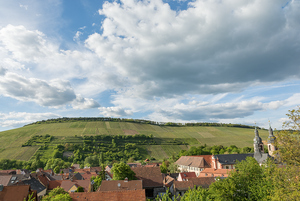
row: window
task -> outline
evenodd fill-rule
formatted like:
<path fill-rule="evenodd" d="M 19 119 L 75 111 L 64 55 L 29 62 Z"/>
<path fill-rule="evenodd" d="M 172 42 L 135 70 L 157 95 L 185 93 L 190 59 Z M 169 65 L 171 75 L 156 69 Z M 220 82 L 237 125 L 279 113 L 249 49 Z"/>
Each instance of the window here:
<path fill-rule="evenodd" d="M 205 176 L 208 176 L 207 172 L 206 174 L 205 172 Z"/>

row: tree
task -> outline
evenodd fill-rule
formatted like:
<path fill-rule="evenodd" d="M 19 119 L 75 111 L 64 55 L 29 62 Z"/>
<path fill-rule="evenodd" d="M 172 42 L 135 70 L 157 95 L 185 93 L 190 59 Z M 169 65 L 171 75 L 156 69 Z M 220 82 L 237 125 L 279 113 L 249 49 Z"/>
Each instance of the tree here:
<path fill-rule="evenodd" d="M 113 176 L 113 180 L 124 180 L 127 176 L 128 180 L 134 180 L 135 178 L 135 173 L 131 170 L 130 166 L 122 162 L 118 163 L 114 163 L 112 168 Z"/>
<path fill-rule="evenodd" d="M 167 173 L 168 169 L 167 165 L 166 164 L 164 160 L 162 164 L 160 167 L 162 173 Z"/>
<path fill-rule="evenodd" d="M 277 134 L 275 144 L 277 148 L 276 154 L 278 161 L 286 163 L 290 165 L 295 165 L 299 166 L 300 164 L 300 137 L 299 133 L 300 125 L 300 107 L 299 105 L 297 109 L 289 110 L 287 116 L 288 116 L 288 120 L 283 123 L 283 126 L 284 130 L 283 130 Z"/>
<path fill-rule="evenodd" d="M 84 191 L 83 187 L 79 186 L 75 192 L 84 192 Z"/>
<path fill-rule="evenodd" d="M 275 156 L 277 160 L 285 165 L 281 168 L 276 167 L 272 173 L 270 179 L 274 185 L 273 197 L 271 198 L 274 200 L 298 200 L 300 196 L 300 182 L 299 178 L 300 164 L 300 137 L 299 133 L 300 127 L 300 108 L 299 106 L 295 109 L 289 110 L 287 115 L 289 119 L 283 123 L 284 130 L 278 132 L 276 137 L 275 144 L 277 149 L 275 152 Z"/>
<path fill-rule="evenodd" d="M 190 189 L 186 192 L 185 193 L 181 198 L 180 200 L 183 201 L 190 201 L 195 200 L 200 201 L 204 201 L 209 200 L 209 195 L 210 195 L 207 189 L 204 189 L 200 187 L 197 188 L 192 189 Z"/>
<path fill-rule="evenodd" d="M 263 200 L 267 199 L 270 195 L 270 191 L 272 190 L 272 185 L 270 185 L 270 181 L 268 179 L 269 172 L 267 168 L 269 166 L 260 166 L 255 159 L 251 157 L 247 157 L 245 161 L 238 162 L 236 165 L 236 171 L 231 171 L 229 177 L 225 179 L 220 179 L 210 185 L 209 192 L 211 197 L 216 200 Z"/>
<path fill-rule="evenodd" d="M 43 201 L 72 201 L 72 199 L 68 192 L 64 191 L 64 189 L 60 187 L 58 187 L 49 192 L 49 194 L 43 197 L 42 200 Z"/>
<path fill-rule="evenodd" d="M 95 176 L 97 177 L 93 176 L 91 178 L 91 182 L 92 180 L 94 184 L 93 185 L 93 189 L 94 193 L 100 186 L 102 181 L 102 179 L 100 175 Z"/>

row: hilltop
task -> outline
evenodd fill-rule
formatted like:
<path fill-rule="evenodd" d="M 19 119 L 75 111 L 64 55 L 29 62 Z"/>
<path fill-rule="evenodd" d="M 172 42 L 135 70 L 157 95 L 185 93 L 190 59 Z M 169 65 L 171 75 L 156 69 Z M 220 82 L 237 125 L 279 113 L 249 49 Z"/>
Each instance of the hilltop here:
<path fill-rule="evenodd" d="M 178 153 L 182 150 L 185 150 L 192 146 L 206 145 L 210 146 L 215 145 L 222 145 L 226 146 L 235 145 L 240 148 L 247 146 L 253 147 L 254 128 L 248 126 L 238 125 L 234 127 L 232 124 L 219 124 L 211 123 L 215 126 L 198 126 L 202 123 L 198 123 L 187 125 L 175 125 L 171 123 L 163 125 L 154 124 L 150 122 L 146 122 L 134 123 L 122 121 L 110 121 L 113 119 L 108 119 L 105 121 L 97 121 L 86 118 L 63 118 L 59 119 L 37 122 L 23 127 L 2 132 L 0 132 L 0 159 L 6 159 L 29 160 L 43 144 L 36 144 L 32 146 L 22 146 L 35 135 L 49 135 L 54 137 L 49 145 L 54 146 L 59 144 L 64 145 L 67 143 L 80 144 L 84 144 L 84 136 L 108 135 L 112 136 L 119 135 L 130 136 L 138 135 L 152 136 L 153 143 L 140 142 L 137 147 L 141 149 L 144 157 L 153 157 L 157 159 L 162 159 Z M 260 135 L 263 140 L 267 139 L 268 133 L 266 130 L 259 129 Z M 208 125 L 209 123 L 204 123 Z"/>

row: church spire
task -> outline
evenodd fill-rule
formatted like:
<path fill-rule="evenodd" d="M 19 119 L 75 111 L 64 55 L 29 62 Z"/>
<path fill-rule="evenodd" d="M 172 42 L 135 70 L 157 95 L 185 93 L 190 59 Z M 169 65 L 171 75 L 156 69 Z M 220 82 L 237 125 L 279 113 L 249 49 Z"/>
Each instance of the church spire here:
<path fill-rule="evenodd" d="M 269 134 L 267 144 L 268 142 L 268 151 L 269 155 L 274 156 L 273 152 L 276 150 L 275 143 L 274 145 L 276 138 L 273 134 L 273 131 L 270 124 L 270 120 L 269 122 Z"/>

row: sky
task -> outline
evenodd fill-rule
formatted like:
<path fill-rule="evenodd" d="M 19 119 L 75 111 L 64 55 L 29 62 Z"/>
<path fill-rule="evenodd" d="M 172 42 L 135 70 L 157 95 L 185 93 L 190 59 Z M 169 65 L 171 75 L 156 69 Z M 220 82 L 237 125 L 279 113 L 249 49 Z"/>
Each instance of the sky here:
<path fill-rule="evenodd" d="M 272 0 L 197 0 L 193 1 L 153 0 L 149 1 L 127 0 L 116 1 L 74 0 L 9 0 L 0 0 L 0 131 L 16 128 L 36 121 L 62 117 L 110 117 L 144 119 L 160 122 L 214 122 L 253 125 L 268 128 L 269 122 L 273 128 L 281 129 L 289 110 L 297 108 L 300 98 L 300 0 Z"/>

